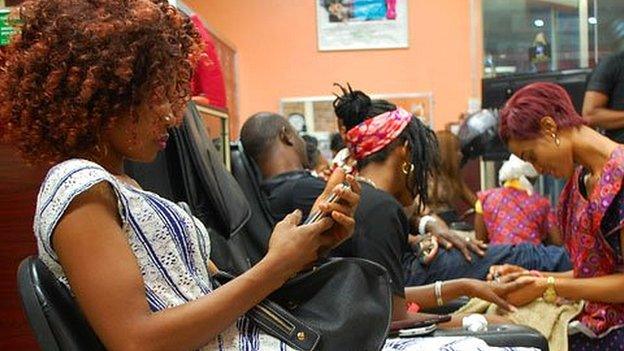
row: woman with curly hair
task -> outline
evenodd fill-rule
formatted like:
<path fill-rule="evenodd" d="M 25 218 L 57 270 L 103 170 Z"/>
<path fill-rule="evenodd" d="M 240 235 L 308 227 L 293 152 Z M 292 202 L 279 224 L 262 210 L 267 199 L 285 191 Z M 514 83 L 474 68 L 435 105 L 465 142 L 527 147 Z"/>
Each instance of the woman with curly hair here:
<path fill-rule="evenodd" d="M 302 215 L 296 211 L 275 226 L 265 258 L 241 276 L 216 289 L 211 285 L 208 236 L 202 224 L 176 205 L 154 194 L 142 190 L 123 170 L 123 159 L 150 162 L 167 143 L 167 130 L 180 121 L 189 96 L 189 81 L 201 48 L 196 31 L 189 20 L 164 0 L 42 0 L 25 2 L 19 10 L 21 31 L 1 53 L 0 90 L 0 134 L 32 162 L 54 164 L 40 189 L 34 223 L 40 257 L 58 279 L 70 288 L 91 326 L 108 349 L 176 350 L 207 349 L 247 350 L 251 349 L 278 350 L 289 349 L 281 341 L 260 332 L 243 314 L 279 287 L 291 276 L 315 260 L 320 249 L 335 245 L 352 233 L 354 222 L 352 215 L 359 199 L 357 184 L 351 179 L 354 190 L 339 193 L 345 202 L 340 205 L 319 204 L 319 208 L 331 216 L 314 224 L 298 226 Z"/>

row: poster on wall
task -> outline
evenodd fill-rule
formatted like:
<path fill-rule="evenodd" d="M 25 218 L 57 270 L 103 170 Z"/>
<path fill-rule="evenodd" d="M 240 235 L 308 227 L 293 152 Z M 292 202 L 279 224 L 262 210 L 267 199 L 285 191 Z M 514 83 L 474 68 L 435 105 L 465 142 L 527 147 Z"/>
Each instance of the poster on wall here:
<path fill-rule="evenodd" d="M 317 28 L 318 50 L 323 51 L 374 49 L 408 48 L 408 25 L 407 0 L 314 0 L 317 4 Z"/>

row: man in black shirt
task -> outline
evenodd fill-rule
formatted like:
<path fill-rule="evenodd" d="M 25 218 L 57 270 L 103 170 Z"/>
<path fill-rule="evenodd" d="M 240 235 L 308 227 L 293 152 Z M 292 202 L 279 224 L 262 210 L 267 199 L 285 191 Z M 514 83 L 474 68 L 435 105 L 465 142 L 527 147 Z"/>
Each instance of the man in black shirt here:
<path fill-rule="evenodd" d="M 598 127 L 604 129 L 606 136 L 619 143 L 624 143 L 624 51 L 612 55 L 602 60 L 593 72 L 588 84 L 584 99 L 583 108 L 583 116 L 589 123 L 593 127 Z"/>
<path fill-rule="evenodd" d="M 404 296 L 404 287 L 425 285 L 440 280 L 444 281 L 464 277 L 484 279 L 491 265 L 507 263 L 519 265 L 526 268 L 544 271 L 562 271 L 571 269 L 568 257 L 563 248 L 528 245 L 490 245 L 483 257 L 472 253 L 472 264 L 466 261 L 462 252 L 456 249 L 440 249 L 434 260 L 427 266 L 422 265 L 407 243 L 409 239 L 396 233 L 409 233 L 409 222 L 402 207 L 386 192 L 376 189 L 367 183 L 362 183 L 359 206 L 355 213 L 356 227 L 353 236 L 330 253 L 338 257 L 362 257 L 376 262 L 387 268 L 392 280 L 392 288 L 395 295 Z M 304 167 L 306 162 L 301 139 L 284 118 L 278 115 L 269 113 L 260 113 L 248 118 L 241 131 L 241 141 L 248 156 L 258 164 L 264 179 L 260 185 L 269 202 L 270 209 L 275 219 L 279 220 L 295 209 L 301 209 L 304 217 L 308 215 L 314 202 L 325 187 L 324 181 L 311 175 Z"/>

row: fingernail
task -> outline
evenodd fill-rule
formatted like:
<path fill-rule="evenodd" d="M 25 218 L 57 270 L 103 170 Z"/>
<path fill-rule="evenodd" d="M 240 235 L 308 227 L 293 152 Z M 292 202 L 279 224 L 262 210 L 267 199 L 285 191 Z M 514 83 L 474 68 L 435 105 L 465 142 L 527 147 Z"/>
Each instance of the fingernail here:
<path fill-rule="evenodd" d="M 511 305 L 510 307 L 510 311 L 515 312 L 519 311 L 518 310 L 515 306 Z"/>

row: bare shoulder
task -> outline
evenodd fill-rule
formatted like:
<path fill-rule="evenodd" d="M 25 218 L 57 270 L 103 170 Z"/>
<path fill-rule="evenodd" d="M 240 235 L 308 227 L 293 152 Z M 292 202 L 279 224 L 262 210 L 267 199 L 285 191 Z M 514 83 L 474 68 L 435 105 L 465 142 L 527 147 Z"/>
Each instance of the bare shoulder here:
<path fill-rule="evenodd" d="M 106 181 L 101 181 L 75 197 L 68 206 L 55 229 L 53 238 L 54 246 L 58 248 L 58 241 L 69 238 L 72 241 L 76 234 L 84 237 L 96 234 L 92 229 L 87 232 L 86 228 L 109 228 L 113 227 L 122 228 L 122 222 L 117 207 L 117 196 L 111 184 Z"/>

